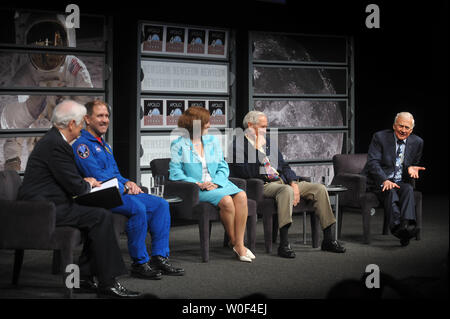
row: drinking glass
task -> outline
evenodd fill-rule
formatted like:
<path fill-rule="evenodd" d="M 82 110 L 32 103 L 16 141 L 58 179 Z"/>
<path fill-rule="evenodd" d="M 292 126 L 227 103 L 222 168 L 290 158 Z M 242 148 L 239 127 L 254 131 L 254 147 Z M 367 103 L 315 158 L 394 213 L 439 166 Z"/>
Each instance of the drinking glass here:
<path fill-rule="evenodd" d="M 159 187 L 157 186 L 156 179 L 154 176 L 150 176 L 149 190 L 150 194 L 155 196 L 159 196 Z"/>
<path fill-rule="evenodd" d="M 325 176 L 322 176 L 321 179 L 321 183 L 326 186 L 328 186 L 330 184 L 330 180 L 329 169 L 328 167 L 326 170 Z"/>
<path fill-rule="evenodd" d="M 166 182 L 165 176 L 163 175 L 158 175 L 156 176 L 155 177 L 155 186 L 158 187 L 159 191 L 159 193 L 158 191 L 160 197 L 164 197 L 164 189 Z"/>
<path fill-rule="evenodd" d="M 149 188 L 150 194 L 155 196 L 159 196 L 159 187 L 153 186 Z"/>

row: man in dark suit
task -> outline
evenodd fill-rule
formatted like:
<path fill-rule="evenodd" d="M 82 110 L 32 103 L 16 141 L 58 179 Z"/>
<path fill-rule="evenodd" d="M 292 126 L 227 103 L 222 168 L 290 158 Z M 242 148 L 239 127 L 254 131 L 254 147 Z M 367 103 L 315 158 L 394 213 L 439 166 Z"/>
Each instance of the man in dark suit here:
<path fill-rule="evenodd" d="M 74 203 L 73 196 L 89 193 L 92 187 L 100 186 L 100 183 L 91 177 L 82 179 L 76 167 L 73 152 L 70 143 L 78 137 L 84 124 L 85 107 L 77 102 L 67 100 L 56 106 L 52 118 L 53 126 L 37 144 L 29 157 L 22 185 L 19 190 L 18 198 L 24 200 L 47 200 L 53 202 L 56 207 L 56 226 L 70 226 L 78 228 L 87 236 L 79 262 L 81 280 L 80 287 L 97 292 L 99 296 L 126 298 L 139 297 L 139 293 L 127 290 L 114 278 L 127 273 L 114 233 L 111 212 L 102 208 L 83 206 Z M 98 279 L 98 285 L 95 281 L 94 276 Z"/>
<path fill-rule="evenodd" d="M 368 152 L 368 160 L 362 173 L 367 176 L 367 189 L 375 192 L 383 203 L 385 210 L 389 213 L 390 219 L 390 227 L 392 234 L 400 239 L 402 246 L 408 245 L 410 238 L 415 235 L 415 206 L 412 180 L 419 178 L 419 171 L 426 169 L 424 167 L 418 166 L 421 159 L 423 147 L 423 140 L 416 135 L 412 134 L 414 123 L 414 119 L 411 113 L 405 112 L 400 112 L 395 118 L 393 126 L 393 130 L 385 130 L 375 133 L 370 144 Z"/>
<path fill-rule="evenodd" d="M 285 258 L 295 258 L 295 254 L 288 241 L 288 230 L 292 222 L 292 208 L 300 202 L 300 196 L 314 201 L 315 212 L 319 217 L 324 236 L 321 247 L 322 250 L 338 253 L 345 253 L 345 248 L 332 238 L 332 227 L 336 221 L 330 203 L 327 190 L 324 185 L 299 180 L 295 173 L 284 160 L 282 155 L 277 148 L 277 140 L 266 139 L 266 131 L 268 124 L 267 116 L 262 112 L 256 111 L 251 111 L 244 117 L 243 125 L 246 130 L 244 136 L 237 135 L 234 139 L 229 155 L 233 155 L 233 160 L 229 164 L 231 176 L 243 178 L 261 178 L 264 182 L 264 196 L 274 198 L 277 203 L 277 209 L 280 232 L 280 244 L 278 250 L 278 256 Z"/>

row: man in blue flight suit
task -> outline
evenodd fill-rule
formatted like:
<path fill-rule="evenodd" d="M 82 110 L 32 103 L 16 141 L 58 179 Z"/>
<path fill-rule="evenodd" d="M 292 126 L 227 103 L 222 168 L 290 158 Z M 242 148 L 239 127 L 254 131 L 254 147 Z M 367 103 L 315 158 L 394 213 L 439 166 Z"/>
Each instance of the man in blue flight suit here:
<path fill-rule="evenodd" d="M 119 190 L 122 195 L 123 205 L 113 208 L 112 212 L 124 215 L 129 218 L 127 223 L 128 249 L 133 262 L 131 269 L 131 276 L 147 279 L 161 279 L 161 274 L 168 275 L 184 275 L 184 269 L 172 266 L 169 262 L 169 242 L 170 218 L 169 205 L 164 199 L 144 193 L 135 183 L 123 177 L 120 173 L 110 146 L 106 143 L 102 137 L 107 131 L 109 124 L 109 112 L 108 107 L 104 101 L 95 100 L 86 104 L 87 113 L 85 117 L 86 129 L 81 130 L 81 135 L 72 145 L 75 155 L 75 161 L 82 176 L 91 176 L 100 181 L 105 181 L 115 177 L 119 183 Z M 150 231 L 152 242 L 151 260 L 148 254 L 145 242 L 148 229 Z"/>

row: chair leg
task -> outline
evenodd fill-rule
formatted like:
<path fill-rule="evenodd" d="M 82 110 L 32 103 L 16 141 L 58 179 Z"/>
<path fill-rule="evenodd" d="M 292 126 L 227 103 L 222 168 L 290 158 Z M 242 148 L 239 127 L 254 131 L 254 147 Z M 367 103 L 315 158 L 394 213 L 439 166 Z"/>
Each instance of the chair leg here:
<path fill-rule="evenodd" d="M 53 251 L 52 270 L 52 274 L 61 274 L 62 271 L 61 266 L 61 251 L 59 250 L 55 250 Z"/>
<path fill-rule="evenodd" d="M 420 228 L 416 228 L 416 240 L 421 240 L 421 230 Z"/>
<path fill-rule="evenodd" d="M 272 251 L 272 240 L 273 220 L 273 215 L 271 214 L 263 214 L 263 219 L 264 237 L 265 247 L 266 253 L 271 253 Z"/>
<path fill-rule="evenodd" d="M 212 225 L 212 221 L 209 221 L 209 241 L 211 239 Z"/>
<path fill-rule="evenodd" d="M 303 244 L 305 245 L 307 244 L 306 227 L 306 217 L 307 213 L 305 212 L 303 212 Z"/>
<path fill-rule="evenodd" d="M 342 226 L 343 216 L 343 212 L 344 212 L 342 207 L 339 207 L 339 211 L 338 222 L 337 220 L 338 224 L 338 239 L 342 238 L 341 237 Z"/>
<path fill-rule="evenodd" d="M 67 298 L 71 299 L 73 296 L 73 289 L 69 287 L 67 287 L 66 282 L 67 276 L 68 278 L 69 273 L 66 273 L 66 269 L 69 264 L 73 264 L 73 251 L 71 246 L 70 248 L 66 248 L 64 249 L 58 250 L 60 258 L 59 261 L 61 266 L 60 273 L 62 273 L 62 276 L 63 284 L 66 288 Z"/>
<path fill-rule="evenodd" d="M 23 263 L 24 251 L 23 249 L 16 249 L 15 252 L 14 262 L 13 271 L 12 284 L 17 286 L 19 278 L 21 269 Z"/>
<path fill-rule="evenodd" d="M 272 243 L 276 243 L 278 235 L 279 227 L 278 219 L 278 215 L 273 218 L 272 227 Z"/>
<path fill-rule="evenodd" d="M 363 242 L 366 244 L 370 244 L 371 241 L 370 226 L 371 217 L 370 212 L 370 208 L 364 207 L 362 209 L 363 230 Z"/>
<path fill-rule="evenodd" d="M 256 232 L 257 216 L 255 215 L 253 216 L 249 216 L 247 222 L 246 228 L 247 232 L 246 231 L 247 242 L 246 244 L 249 249 L 253 251 L 255 250 L 256 240 Z"/>
<path fill-rule="evenodd" d="M 389 235 L 389 231 L 390 217 L 386 210 L 384 210 L 384 214 L 383 229 L 383 235 Z"/>
<path fill-rule="evenodd" d="M 421 240 L 422 219 L 422 194 L 419 192 L 415 192 L 415 199 L 416 219 L 416 230 L 417 228 L 416 236 L 416 240 Z"/>
<path fill-rule="evenodd" d="M 319 247 L 320 235 L 320 220 L 318 216 L 314 213 L 313 213 L 311 214 L 310 215 L 311 230 L 312 242 L 312 247 L 315 248 Z"/>
<path fill-rule="evenodd" d="M 224 231 L 223 247 L 228 247 L 228 242 L 229 244 L 230 239 L 226 231 Z"/>
<path fill-rule="evenodd" d="M 209 215 L 205 213 L 200 215 L 199 222 L 199 228 L 200 242 L 202 261 L 204 262 L 208 262 L 209 260 L 209 253 L 210 233 L 210 229 L 211 225 L 209 217 Z"/>

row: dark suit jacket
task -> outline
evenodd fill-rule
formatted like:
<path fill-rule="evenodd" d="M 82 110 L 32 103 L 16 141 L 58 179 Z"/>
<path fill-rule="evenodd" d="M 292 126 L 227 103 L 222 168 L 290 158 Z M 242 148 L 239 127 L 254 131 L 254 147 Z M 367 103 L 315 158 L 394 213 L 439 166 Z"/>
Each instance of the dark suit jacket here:
<path fill-rule="evenodd" d="M 54 202 L 56 206 L 73 202 L 72 196 L 79 195 L 89 192 L 91 188 L 88 182 L 84 181 L 80 175 L 75 164 L 73 151 L 71 147 L 62 137 L 58 129 L 53 127 L 45 135 L 36 145 L 29 157 L 24 176 L 23 182 L 19 190 L 18 199 L 29 200 L 48 200 Z"/>
<path fill-rule="evenodd" d="M 234 137 L 232 145 L 232 151 L 230 148 L 228 155 L 234 154 L 232 163 L 229 163 L 230 171 L 230 176 L 242 178 L 246 179 L 251 178 L 259 178 L 267 182 L 269 181 L 266 174 L 261 174 L 260 168 L 264 165 L 259 161 L 266 156 L 254 148 L 252 144 L 248 142 L 247 138 L 243 137 L 243 142 Z M 299 179 L 298 178 L 295 172 L 291 169 L 288 163 L 284 161 L 282 154 L 277 149 L 277 154 L 278 164 L 276 168 L 282 179 L 286 184 L 288 184 Z M 265 151 L 270 160 L 271 143 L 270 139 L 267 140 Z"/>
<path fill-rule="evenodd" d="M 396 152 L 396 143 L 393 130 L 383 130 L 374 134 L 368 151 L 368 159 L 362 173 L 367 176 L 367 188 L 378 189 L 380 186 L 394 170 L 395 166 Z M 419 165 L 422 156 L 423 144 L 423 140 L 419 137 L 417 135 L 411 134 L 406 141 L 404 163 L 403 162 L 402 182 L 412 182 L 407 170 L 409 166 L 415 166 Z"/>

